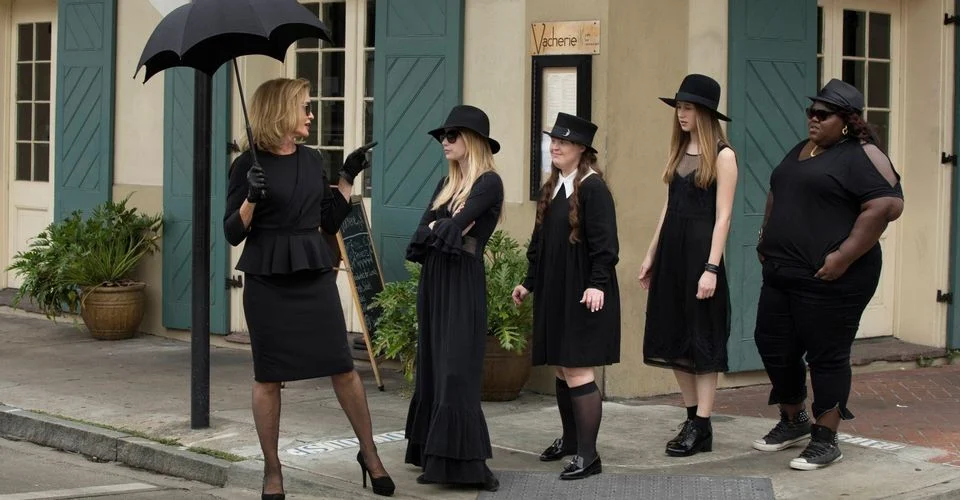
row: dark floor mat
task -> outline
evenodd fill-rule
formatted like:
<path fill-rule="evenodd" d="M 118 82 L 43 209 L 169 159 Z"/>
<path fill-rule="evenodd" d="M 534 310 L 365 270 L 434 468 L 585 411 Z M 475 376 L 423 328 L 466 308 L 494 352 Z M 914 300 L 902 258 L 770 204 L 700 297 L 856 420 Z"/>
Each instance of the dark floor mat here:
<path fill-rule="evenodd" d="M 607 500 L 620 499 L 658 498 L 730 500 L 769 500 L 775 498 L 771 480 L 766 478 L 697 476 L 606 473 L 575 481 L 561 481 L 556 473 L 503 471 L 495 471 L 501 484 L 498 492 L 482 492 L 478 499 L 521 499 L 526 500 L 545 499 L 603 499 Z"/>

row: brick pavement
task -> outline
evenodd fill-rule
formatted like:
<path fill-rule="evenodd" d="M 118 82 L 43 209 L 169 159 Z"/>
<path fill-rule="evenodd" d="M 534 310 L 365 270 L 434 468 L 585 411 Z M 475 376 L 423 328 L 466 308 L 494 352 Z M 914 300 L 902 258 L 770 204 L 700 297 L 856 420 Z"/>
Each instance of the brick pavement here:
<path fill-rule="evenodd" d="M 857 418 L 841 424 L 841 432 L 880 440 L 898 442 L 944 450 L 944 455 L 934 461 L 960 466 L 960 362 L 950 365 L 859 374 L 854 374 L 849 407 Z M 722 414 L 778 418 L 777 407 L 766 405 L 770 385 L 759 385 L 718 391 L 714 413 Z M 678 394 L 644 398 L 643 403 L 683 406 Z"/>

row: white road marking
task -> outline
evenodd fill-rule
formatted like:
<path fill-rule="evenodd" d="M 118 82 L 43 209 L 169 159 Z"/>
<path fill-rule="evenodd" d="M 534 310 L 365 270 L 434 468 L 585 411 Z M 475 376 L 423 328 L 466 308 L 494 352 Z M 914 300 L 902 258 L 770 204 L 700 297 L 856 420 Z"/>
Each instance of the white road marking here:
<path fill-rule="evenodd" d="M 101 494 L 112 494 L 143 491 L 158 489 L 158 486 L 142 483 L 127 483 L 114 485 L 87 487 L 70 489 L 52 490 L 34 492 L 7 494 L 0 494 L 0 500 L 45 500 L 63 498 L 73 498 Z"/>

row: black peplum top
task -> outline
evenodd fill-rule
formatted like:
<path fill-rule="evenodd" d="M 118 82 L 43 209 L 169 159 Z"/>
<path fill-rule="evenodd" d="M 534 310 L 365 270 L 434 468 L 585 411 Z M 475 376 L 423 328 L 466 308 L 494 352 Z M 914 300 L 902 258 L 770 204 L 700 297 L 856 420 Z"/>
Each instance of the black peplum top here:
<path fill-rule="evenodd" d="M 238 156 L 231 167 L 224 223 L 224 231 L 227 241 L 234 247 L 247 240 L 236 269 L 248 273 L 258 275 L 282 275 L 304 270 L 328 270 L 333 268 L 333 262 L 321 230 L 330 234 L 336 234 L 350 209 L 350 203 L 337 191 L 332 190 L 325 175 L 322 158 L 317 150 L 299 144 L 294 154 L 278 155 L 258 150 L 258 159 L 266 174 L 268 187 L 267 198 L 257 203 L 250 227 L 245 230 L 239 212 L 248 192 L 246 176 L 252 165 L 252 156 L 249 151 Z"/>

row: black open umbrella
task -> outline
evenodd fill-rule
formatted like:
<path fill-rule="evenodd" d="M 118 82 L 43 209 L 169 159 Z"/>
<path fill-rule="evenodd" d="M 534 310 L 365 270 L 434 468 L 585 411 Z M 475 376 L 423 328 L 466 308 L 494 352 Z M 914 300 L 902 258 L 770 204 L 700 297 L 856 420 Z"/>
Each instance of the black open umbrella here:
<path fill-rule="evenodd" d="M 329 30 L 315 15 L 295 0 L 194 0 L 175 9 L 162 19 L 148 40 L 135 73 L 146 67 L 145 82 L 156 73 L 172 67 L 189 67 L 197 69 L 194 107 L 193 238 L 191 336 L 191 427 L 198 428 L 209 427 L 209 342 L 210 264 L 209 260 L 210 164 L 211 92 L 211 76 L 226 62 L 232 60 L 240 93 L 247 135 L 255 163 L 257 160 L 236 58 L 245 55 L 266 55 L 282 61 L 288 48 L 294 41 L 305 38 L 317 38 L 332 42 Z"/>
<path fill-rule="evenodd" d="M 332 42 L 332 37 L 327 27 L 310 11 L 295 0 L 193 0 L 192 2 L 177 8 L 164 17 L 152 33 L 143 51 L 135 74 L 146 66 L 144 83 L 159 72 L 172 67 L 191 67 L 211 76 L 225 63 L 232 60 L 240 95 L 249 143 L 252 151 L 253 141 L 236 57 L 248 55 L 264 55 L 283 61 L 288 48 L 295 41 L 306 38 L 317 38 Z"/>

